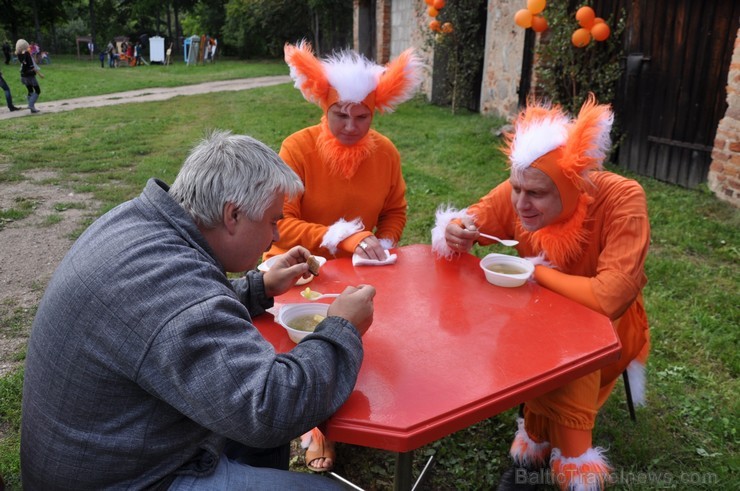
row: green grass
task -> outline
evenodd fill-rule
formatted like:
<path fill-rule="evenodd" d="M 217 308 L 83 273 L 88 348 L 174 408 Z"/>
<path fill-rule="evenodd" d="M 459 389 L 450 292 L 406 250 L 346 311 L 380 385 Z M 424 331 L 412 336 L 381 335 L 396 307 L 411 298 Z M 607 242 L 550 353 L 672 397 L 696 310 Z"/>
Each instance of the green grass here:
<path fill-rule="evenodd" d="M 636 425 L 629 420 L 621 381 L 598 417 L 594 443 L 609 448 L 609 457 L 622 474 L 614 489 L 732 489 L 738 478 L 738 334 L 740 323 L 738 304 L 740 213 L 705 190 L 693 191 L 638 177 L 647 191 L 652 228 L 652 248 L 646 266 L 649 282 L 644 292 L 651 326 L 653 348 L 648 369 L 648 408 L 638 409 Z M 319 119 L 319 109 L 307 103 L 290 84 L 246 91 L 200 95 L 160 102 L 100 108 L 14 119 L 6 123 L 0 135 L 0 183 L 22 179 L 22 173 L 35 168 L 56 171 L 55 184 L 69 184 L 77 192 L 91 192 L 102 204 L 99 214 L 140 192 L 147 178 L 155 176 L 171 183 L 188 150 L 209 129 L 222 128 L 252 135 L 277 150 L 283 137 Z M 451 115 L 448 110 L 417 100 L 402 105 L 395 114 L 377 117 L 373 125 L 391 138 L 400 150 L 408 186 L 409 220 L 402 243 L 429 242 L 436 207 L 445 202 L 463 208 L 506 177 L 504 161 L 497 150 L 499 142 L 493 135 L 502 122 L 474 114 Z M 482 489 L 494 487 L 501 472 L 508 466 L 507 450 L 514 432 L 514 409 L 416 451 L 415 469 L 420 471 L 425 456 L 437 449 L 438 461 L 426 486 L 430 489 Z M 0 470 L 12 490 L 18 487 L 18 426 L 22 369 L 0 381 Z M 338 472 L 369 489 L 388 489 L 393 478 L 393 455 L 382 451 L 339 445 Z M 182 70 L 184 79 L 194 81 L 203 71 L 215 76 L 226 60 L 211 67 L 164 67 L 101 69 L 93 63 L 81 64 L 79 76 L 149 77 L 149 71 Z M 46 79 L 40 107 L 56 81 L 66 77 L 60 70 Z M 15 314 L 14 321 L 30 326 L 31 316 Z M 130 81 L 130 85 L 114 85 L 124 91 L 142 81 Z M 476 254 L 488 253 L 492 248 L 478 248 Z M 47 71 L 63 66 L 56 61 Z"/>
<path fill-rule="evenodd" d="M 187 66 L 180 57 L 171 65 L 146 65 L 135 67 L 122 66 L 111 70 L 105 63 L 105 68 L 101 68 L 98 60 L 90 61 L 88 57 L 80 60 L 70 55 L 55 55 L 51 64 L 42 64 L 40 68 L 45 78 L 37 78 L 42 91 L 38 104 L 40 109 L 46 101 L 92 96 L 155 87 L 171 87 L 220 80 L 225 80 L 263 76 L 288 75 L 288 69 L 284 62 L 277 60 L 252 61 L 248 62 L 224 58 L 217 59 L 214 63 Z M 19 76 L 20 65 L 16 64 L 4 65 L 0 68 L 11 89 L 16 105 L 25 105 L 26 90 L 20 83 Z"/>

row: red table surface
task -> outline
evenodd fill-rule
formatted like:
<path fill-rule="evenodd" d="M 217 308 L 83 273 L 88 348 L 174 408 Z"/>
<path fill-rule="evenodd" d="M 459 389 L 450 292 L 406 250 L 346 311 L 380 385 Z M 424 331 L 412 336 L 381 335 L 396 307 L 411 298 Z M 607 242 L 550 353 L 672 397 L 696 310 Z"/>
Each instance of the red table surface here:
<path fill-rule="evenodd" d="M 308 286 L 323 293 L 341 292 L 347 285 L 371 284 L 376 288 L 374 322 L 363 338 L 365 356 L 354 391 L 346 402 L 324 426 L 327 438 L 335 441 L 399 452 L 410 451 L 506 410 L 618 359 L 620 343 L 608 318 L 531 282 L 516 288 L 497 287 L 487 282 L 475 256 L 463 255 L 452 260 L 436 259 L 428 245 L 412 245 L 396 249 L 397 263 L 389 266 L 353 266 L 350 259 L 329 260 Z M 259 330 L 281 353 L 296 346 L 269 313 L 253 319 Z M 276 305 L 307 301 L 299 295 L 304 286 L 297 286 L 276 299 Z"/>

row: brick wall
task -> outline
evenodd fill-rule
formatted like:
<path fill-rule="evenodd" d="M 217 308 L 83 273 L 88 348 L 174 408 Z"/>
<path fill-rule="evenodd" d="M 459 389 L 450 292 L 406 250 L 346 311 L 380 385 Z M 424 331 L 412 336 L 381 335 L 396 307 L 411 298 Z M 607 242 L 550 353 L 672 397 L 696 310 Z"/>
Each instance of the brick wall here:
<path fill-rule="evenodd" d="M 737 34 L 728 77 L 727 92 L 727 99 L 728 107 L 718 126 L 712 154 L 713 160 L 708 173 L 708 185 L 718 198 L 731 203 L 736 207 L 740 207 L 740 29 Z"/>

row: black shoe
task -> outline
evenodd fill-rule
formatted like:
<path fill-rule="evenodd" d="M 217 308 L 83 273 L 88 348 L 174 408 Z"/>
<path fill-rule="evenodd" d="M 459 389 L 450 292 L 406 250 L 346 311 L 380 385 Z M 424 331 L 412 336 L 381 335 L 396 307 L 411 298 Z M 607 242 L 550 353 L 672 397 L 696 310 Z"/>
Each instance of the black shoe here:
<path fill-rule="evenodd" d="M 500 479 L 497 491 L 533 491 L 537 490 L 537 483 L 542 483 L 542 473 L 528 470 L 522 467 L 512 466 L 503 473 Z"/>
<path fill-rule="evenodd" d="M 29 108 L 32 114 L 33 113 L 38 113 L 41 112 L 37 109 L 33 108 Z"/>
<path fill-rule="evenodd" d="M 23 109 L 15 106 L 11 106 L 10 108 L 9 106 L 9 111 L 12 112 L 17 111 Z"/>

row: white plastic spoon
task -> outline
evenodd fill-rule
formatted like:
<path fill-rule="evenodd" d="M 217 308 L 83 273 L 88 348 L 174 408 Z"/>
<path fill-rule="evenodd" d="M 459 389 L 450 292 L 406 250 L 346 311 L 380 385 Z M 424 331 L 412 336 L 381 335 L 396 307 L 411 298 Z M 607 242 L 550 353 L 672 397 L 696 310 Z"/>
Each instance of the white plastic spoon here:
<path fill-rule="evenodd" d="M 514 240 L 509 240 L 501 239 L 497 237 L 479 232 L 479 235 L 499 242 L 500 243 L 505 246 L 510 247 L 514 246 L 518 244 L 518 241 Z"/>
<path fill-rule="evenodd" d="M 337 293 L 325 294 L 321 293 L 317 291 L 312 291 L 308 286 L 306 289 L 301 291 L 300 295 L 309 300 L 312 301 L 318 300 L 324 298 L 335 298 L 341 295 Z"/>

